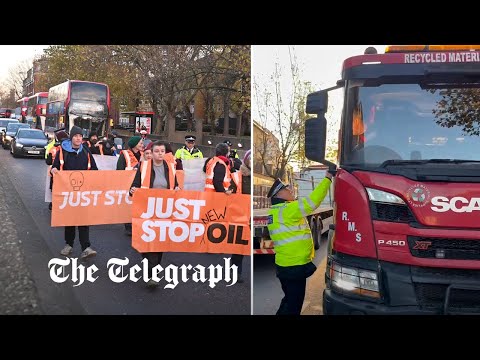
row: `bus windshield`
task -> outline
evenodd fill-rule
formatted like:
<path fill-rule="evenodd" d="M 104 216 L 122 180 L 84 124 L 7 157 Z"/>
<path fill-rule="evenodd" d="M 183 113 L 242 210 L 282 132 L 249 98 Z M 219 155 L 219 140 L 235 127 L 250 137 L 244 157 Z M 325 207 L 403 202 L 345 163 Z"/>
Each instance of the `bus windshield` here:
<path fill-rule="evenodd" d="M 470 87 L 457 84 L 435 84 L 424 87 L 414 83 L 412 84 L 385 84 L 373 87 L 350 87 L 347 92 L 347 115 L 345 120 L 342 161 L 344 165 L 354 165 L 360 167 L 376 167 L 388 160 L 424 160 L 439 159 L 480 160 L 480 105 L 480 89 L 477 84 Z"/>
<path fill-rule="evenodd" d="M 76 82 L 72 82 L 71 87 L 71 100 L 79 100 L 94 101 L 102 103 L 106 103 L 107 99 L 107 88 L 105 85 L 92 83 Z"/>

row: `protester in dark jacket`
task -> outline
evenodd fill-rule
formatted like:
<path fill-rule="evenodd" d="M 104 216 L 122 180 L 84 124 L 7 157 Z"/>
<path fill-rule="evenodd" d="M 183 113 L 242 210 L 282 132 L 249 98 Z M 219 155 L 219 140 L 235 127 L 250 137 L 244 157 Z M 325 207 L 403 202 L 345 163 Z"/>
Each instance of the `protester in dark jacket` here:
<path fill-rule="evenodd" d="M 217 157 L 225 163 L 223 165 L 220 161 L 216 163 L 213 169 L 213 185 L 216 192 L 225 193 L 229 195 L 233 193 L 236 193 L 237 189 L 235 182 L 231 179 L 229 188 L 226 190 L 223 183 L 226 173 L 226 167 L 228 167 L 232 172 L 236 170 L 230 165 L 232 164 L 227 157 L 229 149 L 227 143 L 221 143 L 216 145 L 215 152 Z M 243 255 L 237 254 L 232 254 L 231 256 L 232 264 L 237 265 L 238 269 L 238 282 L 242 283 L 244 281 L 242 277 L 242 269 Z M 207 170 L 207 166 L 213 166 L 208 164 L 212 158 L 208 158 L 205 162 L 203 170 L 208 175 Z"/>
<path fill-rule="evenodd" d="M 83 139 L 82 130 L 79 126 L 73 126 L 70 132 L 70 138 L 61 142 L 61 148 L 54 160 L 51 171 L 53 177 L 59 170 L 98 170 L 94 158 L 87 147 L 82 144 Z M 89 226 L 78 226 L 79 236 L 82 251 L 81 258 L 85 259 L 96 255 L 96 251 L 92 249 L 89 239 Z M 59 252 L 66 257 L 72 253 L 75 236 L 76 226 L 65 226 L 65 238 L 66 246 Z M 63 167 L 59 161 L 63 158 L 64 163 Z"/>

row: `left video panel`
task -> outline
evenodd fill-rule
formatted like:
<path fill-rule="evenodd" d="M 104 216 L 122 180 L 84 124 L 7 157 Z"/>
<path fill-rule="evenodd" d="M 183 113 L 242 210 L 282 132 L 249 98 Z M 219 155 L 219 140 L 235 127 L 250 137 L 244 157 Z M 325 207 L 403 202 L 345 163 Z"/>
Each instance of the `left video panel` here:
<path fill-rule="evenodd" d="M 250 45 L 80 45 L 0 46 L 2 53 L 16 52 L 22 60 L 0 66 L 0 140 L 5 151 L 0 151 L 0 219 L 0 237 L 5 240 L 0 255 L 0 285 L 6 290 L 0 293 L 0 314 L 217 315 L 251 315 L 251 199 L 250 160 L 251 138 L 250 97 Z"/>

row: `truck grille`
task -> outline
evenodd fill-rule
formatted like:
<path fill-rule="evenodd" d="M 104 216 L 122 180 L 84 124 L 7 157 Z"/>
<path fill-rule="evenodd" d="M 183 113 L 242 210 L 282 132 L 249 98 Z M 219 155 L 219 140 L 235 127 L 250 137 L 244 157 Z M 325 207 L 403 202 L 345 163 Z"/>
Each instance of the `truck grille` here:
<path fill-rule="evenodd" d="M 446 299 L 447 289 L 449 285 L 445 284 L 427 284 L 417 283 L 415 286 L 415 290 L 419 306 L 428 309 L 443 310 L 444 304 Z M 450 297 L 448 303 L 448 310 L 451 311 L 470 313 L 480 313 L 480 290 L 460 289 L 452 288 L 450 292 Z"/>
<path fill-rule="evenodd" d="M 468 286 L 480 284 L 480 270 L 462 269 L 434 268 L 416 267 L 412 267 L 411 272 L 414 282 L 414 286 L 418 305 L 422 308 L 437 311 L 443 314 L 443 308 L 445 303 L 448 287 L 453 284 L 460 287 L 463 285 Z M 480 288 L 472 289 L 451 288 L 450 293 L 450 297 L 448 303 L 448 311 L 462 313 L 480 313 Z"/>
<path fill-rule="evenodd" d="M 422 258 L 438 258 L 445 259 L 468 260 L 480 260 L 480 240 L 466 239 L 438 238 L 433 238 L 409 236 L 407 237 L 410 251 L 412 256 Z"/>
<path fill-rule="evenodd" d="M 405 223 L 414 222 L 415 218 L 409 208 L 405 205 L 398 205 L 383 203 L 376 202 L 370 201 L 370 210 L 372 215 L 372 219 L 375 220 L 385 221 L 392 222 L 401 222 Z"/>

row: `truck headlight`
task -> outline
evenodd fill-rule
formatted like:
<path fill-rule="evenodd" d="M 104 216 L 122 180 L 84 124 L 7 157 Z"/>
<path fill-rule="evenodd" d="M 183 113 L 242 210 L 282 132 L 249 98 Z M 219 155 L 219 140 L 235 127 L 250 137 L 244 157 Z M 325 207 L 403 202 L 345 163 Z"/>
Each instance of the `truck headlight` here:
<path fill-rule="evenodd" d="M 399 197 L 393 194 L 383 191 L 371 188 L 366 188 L 369 198 L 372 201 L 378 202 L 389 203 L 405 205 L 405 202 Z"/>
<path fill-rule="evenodd" d="M 332 288 L 338 292 L 345 294 L 354 294 L 379 299 L 380 297 L 377 272 L 351 267 L 345 267 L 336 262 L 332 261 L 329 270 L 330 280 Z"/>

